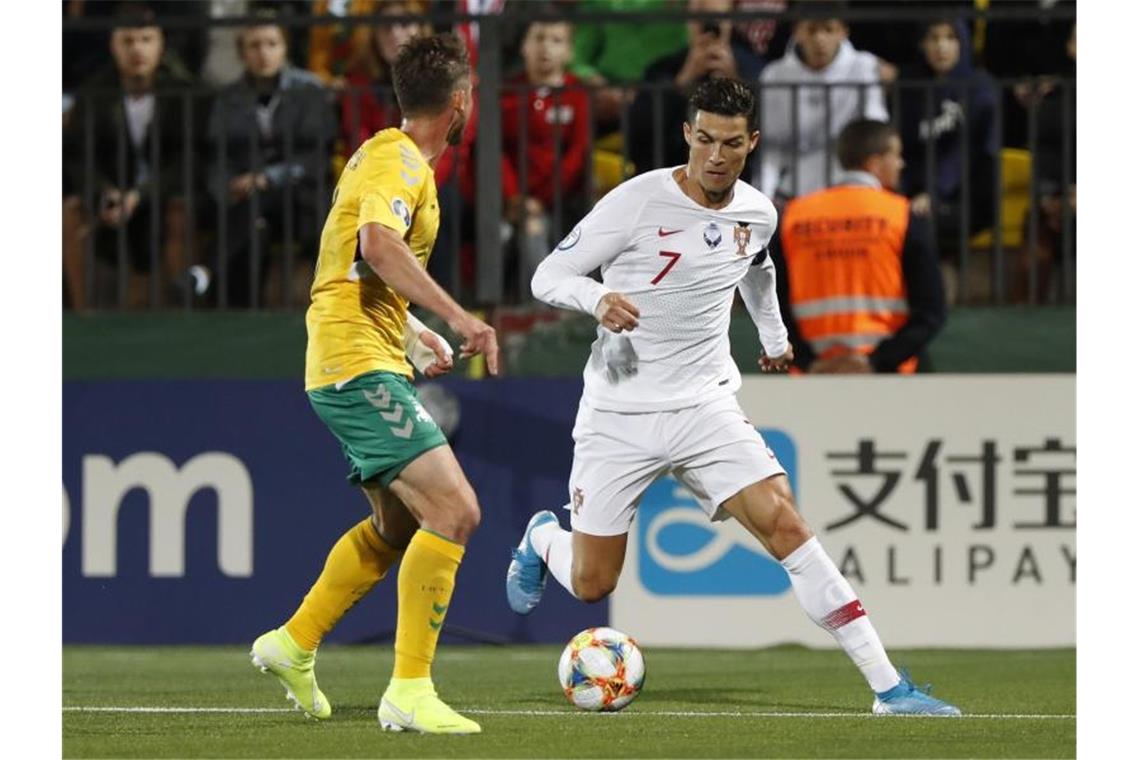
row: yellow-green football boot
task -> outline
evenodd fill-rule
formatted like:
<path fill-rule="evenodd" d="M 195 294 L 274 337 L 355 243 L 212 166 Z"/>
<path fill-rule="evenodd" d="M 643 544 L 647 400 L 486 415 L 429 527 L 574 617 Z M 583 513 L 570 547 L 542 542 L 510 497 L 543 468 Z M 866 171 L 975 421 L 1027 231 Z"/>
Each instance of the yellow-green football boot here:
<path fill-rule="evenodd" d="M 482 732 L 479 724 L 457 713 L 438 697 L 430 677 L 407 679 L 392 679 L 379 704 L 378 719 L 383 729 L 393 731 L 414 731 L 427 734 L 469 734 Z"/>
<path fill-rule="evenodd" d="M 304 711 L 307 716 L 319 719 L 327 719 L 331 714 L 331 707 L 327 699 L 317 686 L 314 670 L 315 652 L 309 652 L 298 646 L 285 628 L 281 627 L 263 634 L 253 644 L 250 652 L 251 662 L 263 672 L 272 673 L 286 690 L 287 698 L 293 702 L 296 708 Z"/>

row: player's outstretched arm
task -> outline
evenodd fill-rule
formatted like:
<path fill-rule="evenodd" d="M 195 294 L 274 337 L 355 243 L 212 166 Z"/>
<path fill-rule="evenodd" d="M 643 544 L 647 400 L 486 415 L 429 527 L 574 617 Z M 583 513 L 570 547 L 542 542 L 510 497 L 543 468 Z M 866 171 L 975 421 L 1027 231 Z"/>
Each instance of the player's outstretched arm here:
<path fill-rule="evenodd" d="M 766 372 L 783 372 L 792 364 L 793 354 L 788 341 L 788 332 L 781 317 L 777 292 L 775 265 L 765 249 L 761 263 L 754 263 L 738 286 L 747 309 L 758 330 L 759 338 L 765 354 L 760 361 L 761 369 Z"/>
<path fill-rule="evenodd" d="M 614 326 L 602 320 L 609 306 L 603 307 L 603 298 L 612 293 L 610 289 L 588 276 L 591 272 L 612 262 L 629 243 L 630 235 L 648 196 L 631 192 L 631 183 L 625 183 L 600 200 L 591 211 L 537 268 L 530 285 L 535 298 L 553 306 L 580 311 L 593 316 L 612 330 Z M 627 315 L 611 314 L 621 322 Z M 631 312 L 635 320 L 637 315 L 635 308 Z M 636 325 L 626 325 L 627 330 Z M 623 311 L 631 311 L 623 305 Z"/>
<path fill-rule="evenodd" d="M 634 329 L 638 324 L 640 313 L 636 306 L 624 295 L 610 290 L 581 271 L 582 262 L 588 260 L 585 256 L 574 259 L 555 253 L 547 257 L 539 266 L 532 280 L 532 290 L 536 298 L 552 305 L 589 313 L 604 327 L 614 332 Z"/>
<path fill-rule="evenodd" d="M 359 234 L 362 258 L 386 284 L 406 299 L 427 309 L 446 321 L 452 330 L 465 339 L 459 353 L 464 358 L 481 353 L 486 357 L 488 371 L 493 375 L 498 375 L 498 354 L 497 337 L 493 328 L 468 313 L 438 285 L 418 262 L 404 241 L 394 230 L 377 223 L 367 223 L 360 228 Z"/>

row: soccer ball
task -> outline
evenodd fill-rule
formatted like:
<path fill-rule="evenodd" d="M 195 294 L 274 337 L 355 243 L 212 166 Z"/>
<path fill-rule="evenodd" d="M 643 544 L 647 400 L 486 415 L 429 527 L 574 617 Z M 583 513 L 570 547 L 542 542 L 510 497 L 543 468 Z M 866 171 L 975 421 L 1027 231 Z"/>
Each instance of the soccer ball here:
<path fill-rule="evenodd" d="M 558 667 L 559 680 L 568 699 L 574 706 L 587 711 L 618 711 L 628 705 L 639 693 L 643 685 L 646 673 L 643 656 L 636 642 L 624 633 L 608 627 L 595 627 L 583 631 L 572 638 L 563 650 Z"/>

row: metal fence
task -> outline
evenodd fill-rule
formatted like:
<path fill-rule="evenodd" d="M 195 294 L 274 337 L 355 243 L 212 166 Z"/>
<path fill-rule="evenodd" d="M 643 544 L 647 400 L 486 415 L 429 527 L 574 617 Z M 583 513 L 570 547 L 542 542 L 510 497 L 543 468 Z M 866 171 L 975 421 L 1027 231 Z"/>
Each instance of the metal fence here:
<path fill-rule="evenodd" d="M 284 121 L 272 144 L 274 165 L 287 167 L 269 186 L 252 185 L 239 201 L 226 191 L 235 178 L 267 169 L 266 145 L 253 118 L 235 132 L 231 101 L 212 89 L 189 87 L 156 91 L 155 114 L 142 152 L 123 129 L 105 130 L 99 116 L 122 108 L 120 91 L 77 91 L 65 135 L 64 257 L 66 294 L 75 308 L 303 308 L 307 303 L 307 286 L 336 175 L 358 142 L 365 98 L 395 99 L 389 90 L 354 87 L 315 96 L 284 90 L 279 106 L 301 116 Z M 432 265 L 432 273 L 467 304 L 486 306 L 530 300 L 527 284 L 538 250 L 547 250 L 605 190 L 631 174 L 684 161 L 668 154 L 667 137 L 682 125 L 666 122 L 667 99 L 679 97 L 668 82 L 629 85 L 642 98 L 626 100 L 618 119 L 619 140 L 599 134 L 593 116 L 598 89 L 585 85 L 543 91 L 557 109 L 572 98 L 585 104 L 585 158 L 580 179 L 571 186 L 562 180 L 567 151 L 583 149 L 555 118 L 552 199 L 530 242 L 504 215 L 502 158 L 516 165 L 519 196 L 530 194 L 528 104 L 536 88 L 503 82 L 502 40 L 510 17 L 485 17 L 479 22 L 479 121 L 473 161 L 474 196 L 464 203 L 455 177 L 439 188 L 443 218 Z M 959 128 L 957 147 L 927 139 L 906 149 L 929 196 L 946 274 L 957 277 L 957 302 L 1073 302 L 1075 298 L 1075 197 L 1070 204 L 1068 189 L 1075 186 L 1075 80 L 1053 78 L 1028 87 L 1024 80 L 997 80 L 987 128 L 1001 134 L 1010 93 L 1017 87 L 1027 110 L 1028 144 L 1024 149 L 987 144 Z M 856 92 L 861 113 L 876 84 L 831 81 L 829 84 L 757 85 L 763 138 L 742 179 L 748 180 L 780 150 L 787 158 L 774 195 L 793 197 L 804 192 L 801 163 L 811 153 L 824 153 L 822 186 L 833 180 L 837 165 L 830 159 L 841 124 L 832 103 L 844 90 Z M 900 80 L 882 88 L 890 119 L 906 134 L 905 104 L 918 104 L 918 119 L 931 131 L 942 110 L 948 85 L 934 80 Z M 130 224 L 101 225 L 100 217 L 125 202 L 101 186 L 129 187 L 141 171 L 147 178 Z M 791 125 L 790 145 L 764 138 L 765 104 L 779 103 L 782 94 L 791 110 L 780 117 Z M 803 98 L 823 102 L 823 124 L 811 130 L 801 123 Z M 959 117 L 971 123 L 974 95 L 961 85 Z M 504 157 L 504 133 L 513 134 L 513 149 Z M 948 183 L 959 190 L 942 198 L 939 186 Z M 327 19 L 294 19 L 291 24 L 326 23 Z M 766 15 L 735 13 L 733 19 Z"/>

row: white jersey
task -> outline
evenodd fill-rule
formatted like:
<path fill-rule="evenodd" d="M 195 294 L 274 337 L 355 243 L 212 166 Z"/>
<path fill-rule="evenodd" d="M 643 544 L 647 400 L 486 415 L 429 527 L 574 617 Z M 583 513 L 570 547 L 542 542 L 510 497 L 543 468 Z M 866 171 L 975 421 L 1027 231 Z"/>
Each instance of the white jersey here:
<path fill-rule="evenodd" d="M 599 326 L 584 373 L 584 400 L 596 409 L 626 412 L 664 411 L 689 407 L 738 390 L 741 376 L 730 355 L 728 332 L 734 292 L 738 286 L 759 331 L 761 343 L 768 356 L 778 356 L 787 351 L 787 333 L 780 316 L 775 287 L 775 272 L 766 247 L 776 228 L 777 214 L 770 200 L 748 184 L 736 181 L 730 205 L 716 210 L 703 207 L 684 194 L 672 176 L 677 167 L 648 172 L 626 182 L 609 192 L 540 265 L 531 283 L 535 297 L 549 304 L 593 314 L 602 295 L 619 291 L 640 310 L 639 327 L 619 334 Z M 601 267 L 601 284 L 585 275 Z"/>

